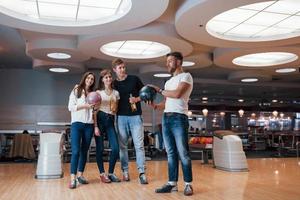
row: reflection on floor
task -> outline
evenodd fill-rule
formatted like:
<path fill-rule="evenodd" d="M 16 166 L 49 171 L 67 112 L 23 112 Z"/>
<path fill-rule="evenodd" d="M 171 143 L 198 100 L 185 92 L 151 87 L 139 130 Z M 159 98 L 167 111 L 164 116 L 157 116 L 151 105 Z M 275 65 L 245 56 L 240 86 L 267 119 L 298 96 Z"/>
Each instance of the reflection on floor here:
<path fill-rule="evenodd" d="M 40 180 L 34 179 L 35 171 L 35 163 L 0 164 L 0 199 L 6 199 L 15 200 L 24 199 L 28 200 L 71 199 L 83 199 L 87 200 L 104 199 L 142 199 L 147 200 L 162 199 L 166 200 L 187 199 L 183 193 L 183 182 L 181 174 L 179 180 L 179 192 L 168 194 L 157 194 L 154 192 L 155 188 L 165 183 L 167 179 L 167 161 L 147 161 L 147 173 L 149 180 L 149 185 L 140 185 L 138 181 L 136 166 L 135 162 L 130 162 L 130 169 L 131 181 L 118 183 L 105 184 L 99 182 L 99 174 L 96 163 L 87 163 L 85 175 L 91 183 L 87 185 L 80 185 L 77 189 L 73 190 L 68 189 L 69 175 L 69 164 L 64 164 L 65 177 L 61 179 L 49 180 Z M 193 160 L 193 171 L 194 179 L 193 184 L 195 194 L 188 199 L 206 200 L 238 200 L 242 199 L 247 200 L 261 199 L 268 200 L 298 200 L 300 196 L 300 160 L 293 158 L 265 158 L 261 159 L 248 159 L 249 172 L 227 172 L 215 169 L 211 164 L 204 165 L 198 160 Z M 120 164 L 118 161 L 115 173 L 121 178 Z M 107 162 L 104 167 L 107 169 Z"/>

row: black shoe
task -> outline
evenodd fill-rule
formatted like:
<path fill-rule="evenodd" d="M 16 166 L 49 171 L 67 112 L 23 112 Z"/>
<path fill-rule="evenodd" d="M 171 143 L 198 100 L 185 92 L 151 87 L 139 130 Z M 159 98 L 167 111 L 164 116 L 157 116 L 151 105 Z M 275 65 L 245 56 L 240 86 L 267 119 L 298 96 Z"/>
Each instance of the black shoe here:
<path fill-rule="evenodd" d="M 143 173 L 139 175 L 139 180 L 141 184 L 148 184 L 147 178 L 145 174 Z"/>
<path fill-rule="evenodd" d="M 109 174 L 108 177 L 111 181 L 112 182 L 121 182 L 121 180 L 114 174 Z"/>
<path fill-rule="evenodd" d="M 184 189 L 184 194 L 185 196 L 189 196 L 193 195 L 193 189 L 191 185 L 189 184 L 187 184 Z"/>
<path fill-rule="evenodd" d="M 79 177 L 77 177 L 77 181 L 81 184 L 88 184 L 89 182 L 84 178 L 86 177 L 81 176 Z"/>
<path fill-rule="evenodd" d="M 156 189 L 155 192 L 158 193 L 170 193 L 174 191 L 178 191 L 177 185 L 171 185 L 167 183 L 168 184 L 166 184 L 161 187 Z"/>

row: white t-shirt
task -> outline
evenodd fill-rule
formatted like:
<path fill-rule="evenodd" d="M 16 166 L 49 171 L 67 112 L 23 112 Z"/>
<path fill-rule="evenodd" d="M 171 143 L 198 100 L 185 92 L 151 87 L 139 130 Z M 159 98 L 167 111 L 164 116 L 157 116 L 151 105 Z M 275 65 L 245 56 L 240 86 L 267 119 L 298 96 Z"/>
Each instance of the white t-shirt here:
<path fill-rule="evenodd" d="M 117 108 L 114 106 L 117 106 L 117 102 L 120 98 L 119 92 L 117 90 L 113 90 L 111 94 L 109 95 L 103 90 L 97 90 L 97 91 L 101 96 L 102 99 L 99 110 L 104 112 L 110 114 L 114 115 L 116 112 L 117 111 L 112 109 Z"/>
<path fill-rule="evenodd" d="M 73 89 L 70 94 L 69 99 L 68 108 L 71 113 L 71 123 L 76 122 L 80 122 L 84 123 L 93 124 L 93 120 L 92 109 L 83 109 L 77 110 L 77 108 L 78 106 L 86 104 L 86 97 L 84 93 L 84 91 L 82 91 L 82 94 L 79 99 L 76 95 L 77 94 L 77 90 L 75 88 L 75 90 Z"/>
<path fill-rule="evenodd" d="M 190 73 L 181 73 L 169 79 L 165 84 L 164 90 L 175 90 L 181 82 L 185 82 L 191 85 L 184 93 L 181 98 L 177 99 L 178 98 L 174 98 L 166 97 L 165 108 L 164 112 L 173 112 L 177 113 L 186 114 L 187 116 L 188 110 L 188 103 L 190 95 L 193 89 L 193 79 Z"/>

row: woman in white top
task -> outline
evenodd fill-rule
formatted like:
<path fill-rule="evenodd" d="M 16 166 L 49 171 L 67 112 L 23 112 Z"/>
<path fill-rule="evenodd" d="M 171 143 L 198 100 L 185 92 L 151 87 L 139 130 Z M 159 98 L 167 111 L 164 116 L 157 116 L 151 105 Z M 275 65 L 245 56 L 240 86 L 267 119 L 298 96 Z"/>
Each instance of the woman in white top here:
<path fill-rule="evenodd" d="M 118 139 L 116 133 L 114 124 L 115 116 L 117 110 L 118 100 L 120 99 L 118 91 L 114 90 L 112 86 L 113 79 L 112 78 L 112 72 L 109 70 L 102 70 L 100 73 L 99 83 L 97 92 L 101 95 L 102 100 L 100 106 L 96 115 L 95 126 L 96 155 L 97 164 L 100 174 L 100 180 L 105 183 L 116 182 L 120 182 L 120 180 L 114 173 L 115 165 L 119 156 L 119 150 Z M 111 150 L 110 154 L 108 176 L 105 172 L 103 164 L 104 136 L 107 136 Z"/>
<path fill-rule="evenodd" d="M 88 104 L 86 100 L 87 95 L 94 90 L 95 82 L 95 77 L 94 73 L 90 72 L 86 72 L 83 76 L 79 84 L 75 86 L 70 95 L 69 98 L 68 108 L 71 113 L 71 148 L 72 152 L 71 159 L 71 180 L 69 186 L 70 190 L 76 188 L 78 182 L 81 184 L 88 184 L 88 182 L 83 176 L 83 174 L 87 158 L 87 153 L 90 145 L 94 130 L 93 110 L 94 104 Z"/>

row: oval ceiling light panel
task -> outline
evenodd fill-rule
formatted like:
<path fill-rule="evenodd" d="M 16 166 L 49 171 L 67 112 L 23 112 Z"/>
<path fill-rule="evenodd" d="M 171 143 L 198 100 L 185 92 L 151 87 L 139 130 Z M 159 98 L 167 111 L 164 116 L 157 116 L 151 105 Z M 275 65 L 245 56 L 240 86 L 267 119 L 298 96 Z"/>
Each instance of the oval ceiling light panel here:
<path fill-rule="evenodd" d="M 277 69 L 276 72 L 279 73 L 291 73 L 296 71 L 296 69 L 294 68 L 284 68 L 280 69 Z"/>
<path fill-rule="evenodd" d="M 155 58 L 159 57 L 164 56 L 171 51 L 170 47 L 160 43 L 152 41 L 134 40 L 125 40 L 123 41 L 119 41 L 113 42 L 103 45 L 100 49 L 101 52 L 107 55 L 115 57 L 118 57 L 130 59 L 144 59 Z"/>
<path fill-rule="evenodd" d="M 40 24 L 58 26 L 81 26 L 95 24 L 103 24 L 111 22 L 117 20 L 125 15 L 130 11 L 132 4 L 131 0 L 80 0 L 82 1 L 74 0 L 8 0 L 0 0 L 1 7 L 0 8 L 0 12 L 12 17 L 20 19 L 24 21 Z"/>
<path fill-rule="evenodd" d="M 296 54 L 284 52 L 268 52 L 264 53 L 260 53 L 250 54 L 238 57 L 232 60 L 232 62 L 236 65 L 250 67 L 264 67 L 269 66 L 280 65 L 292 62 L 298 59 L 298 57 Z"/>
<path fill-rule="evenodd" d="M 49 68 L 49 71 L 59 73 L 64 73 L 69 72 L 69 69 L 64 68 L 60 68 L 54 67 L 53 68 Z"/>
<path fill-rule="evenodd" d="M 160 73 L 152 75 L 155 77 L 162 78 L 172 77 L 171 76 L 171 75 L 167 73 Z"/>
<path fill-rule="evenodd" d="M 48 52 L 47 57 L 55 59 L 67 59 L 71 58 L 71 55 L 64 53 L 49 53 Z"/>
<path fill-rule="evenodd" d="M 299 13 L 300 9 L 300 1 L 284 0 L 286 1 L 269 1 L 252 4 L 231 9 L 215 16 L 207 22 L 206 29 L 208 33 L 217 38 L 233 41 L 250 42 L 280 40 L 294 37 L 300 34 L 300 17 Z"/>
<path fill-rule="evenodd" d="M 195 62 L 189 61 L 183 61 L 182 66 L 184 67 L 188 67 L 196 65 L 195 64 Z"/>
<path fill-rule="evenodd" d="M 248 83 L 252 82 L 256 82 L 259 80 L 256 78 L 245 78 L 240 80 L 242 81 L 240 82 Z"/>

